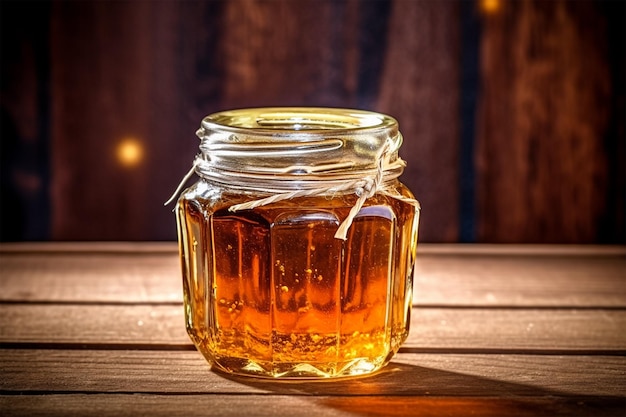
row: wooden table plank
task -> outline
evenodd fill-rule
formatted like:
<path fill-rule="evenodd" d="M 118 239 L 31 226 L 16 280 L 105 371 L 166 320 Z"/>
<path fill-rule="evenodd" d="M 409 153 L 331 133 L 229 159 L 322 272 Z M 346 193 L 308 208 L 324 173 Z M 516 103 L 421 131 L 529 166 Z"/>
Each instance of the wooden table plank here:
<path fill-rule="evenodd" d="M 182 302 L 182 283 L 180 262 L 176 252 L 157 253 L 111 252 L 88 252 L 86 248 L 83 252 L 77 251 L 54 253 L 20 253 L 8 252 L 0 253 L 0 282 L 3 288 L 0 301 L 23 302 L 44 301 L 69 302 L 110 302 L 114 303 L 153 302 Z"/>
<path fill-rule="evenodd" d="M 455 416 L 494 417 L 510 416 L 529 417 L 545 416 L 554 417 L 566 416 L 624 417 L 624 398 L 572 397 L 483 397 L 479 398 L 415 396 L 382 396 L 375 394 L 362 397 L 349 397 L 343 396 L 319 397 L 284 395 L 259 396 L 251 395 L 188 395 L 180 396 L 145 394 L 105 394 L 93 395 L 79 393 L 75 394 L 0 396 L 0 409 L 8 410 L 6 416 L 76 416 L 95 415 L 103 417 L 145 416 L 187 417 L 197 415 L 227 417 L 240 417 L 244 415 L 259 417 L 292 417 L 296 415 L 304 415 L 314 417 L 354 417 L 363 416 L 402 417 L 406 416 L 427 417 Z"/>
<path fill-rule="evenodd" d="M 626 249 L 622 247 L 517 246 L 511 247 L 475 246 L 420 245 L 416 267 L 414 303 L 421 306 L 513 306 L 626 307 Z M 0 244 L 0 284 L 4 288 L 0 295 L 0 301 L 10 302 L 55 301 L 60 302 L 167 303 L 182 302 L 181 275 L 176 244 L 60 244 L 53 245 L 33 244 Z"/>
<path fill-rule="evenodd" d="M 407 349 L 453 349 L 564 350 L 626 350 L 626 310 L 569 310 L 477 309 L 413 308 L 410 337 L 402 348 Z M 185 332 L 182 306 L 146 306 L 94 305 L 0 304 L 0 343 L 36 343 L 189 345 L 189 340 Z"/>
<path fill-rule="evenodd" d="M 227 394 L 342 395 L 353 396 L 376 395 L 485 397 L 496 396 L 575 396 L 624 396 L 626 383 L 626 357 L 610 356 L 583 356 L 476 354 L 398 354 L 386 368 L 373 376 L 362 378 L 338 380 L 331 383 L 299 381 L 284 382 L 253 378 L 232 377 L 209 370 L 209 365 L 198 352 L 75 350 L 1 349 L 0 361 L 3 377 L 0 381 L 0 391 L 26 394 L 35 392 L 108 393 L 122 392 L 188 394 Z"/>
<path fill-rule="evenodd" d="M 417 257 L 414 290 L 415 303 L 419 305 L 490 306 L 520 306 L 583 307 L 587 306 L 604 307 L 626 307 L 626 256 L 619 255 L 557 254 L 514 254 L 490 255 L 479 253 L 465 254 L 424 254 Z"/>
<path fill-rule="evenodd" d="M 183 306 L 159 305 L 154 306 L 144 305 L 131 306 L 109 305 L 59 305 L 37 304 L 0 304 L 0 341 L 5 342 L 16 341 L 23 342 L 46 343 L 51 342 L 55 343 L 150 344 L 191 344 L 185 330 Z"/>

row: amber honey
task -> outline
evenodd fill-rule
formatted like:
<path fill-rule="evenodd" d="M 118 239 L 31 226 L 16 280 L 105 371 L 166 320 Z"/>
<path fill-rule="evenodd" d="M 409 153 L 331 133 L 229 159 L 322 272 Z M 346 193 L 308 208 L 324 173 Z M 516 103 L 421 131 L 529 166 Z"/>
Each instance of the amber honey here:
<path fill-rule="evenodd" d="M 388 362 L 408 335 L 411 305 L 412 275 L 417 235 L 417 210 L 411 193 L 394 177 L 379 186 L 380 190 L 367 198 L 352 219 L 344 239 L 336 237 L 338 229 L 358 200 L 358 193 L 342 192 L 321 192 L 317 195 L 285 198 L 249 209 L 232 211 L 233 205 L 263 198 L 273 193 L 234 188 L 202 179 L 182 194 L 176 210 L 183 272 L 183 287 L 187 330 L 194 343 L 213 366 L 225 372 L 279 378 L 318 378 L 360 375 L 376 371 Z"/>

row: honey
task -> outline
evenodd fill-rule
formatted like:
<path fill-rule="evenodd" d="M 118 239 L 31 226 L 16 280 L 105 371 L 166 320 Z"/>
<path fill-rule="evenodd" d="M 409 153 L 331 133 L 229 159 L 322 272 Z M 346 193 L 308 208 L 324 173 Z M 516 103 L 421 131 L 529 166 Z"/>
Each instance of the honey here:
<path fill-rule="evenodd" d="M 311 172 L 288 175 L 280 180 L 270 177 L 264 183 L 268 189 L 284 187 L 273 191 L 238 180 L 232 185 L 222 183 L 222 177 L 205 176 L 181 194 L 176 210 L 183 277 L 183 290 L 187 331 L 197 348 L 215 368 L 228 373 L 277 378 L 323 378 L 359 375 L 374 372 L 387 364 L 408 335 L 412 294 L 412 275 L 417 239 L 418 206 L 409 190 L 397 180 L 397 175 L 381 175 L 382 164 L 372 160 L 369 173 L 378 171 L 379 182 L 366 198 L 356 176 L 355 189 L 336 187 L 336 173 L 324 177 L 327 165 L 311 179 Z M 320 125 L 324 115 L 316 114 L 314 127 L 305 129 L 305 134 L 314 133 L 332 138 L 354 127 Z M 262 146 L 269 154 L 252 155 L 258 159 L 271 158 L 276 149 L 298 151 L 293 145 L 272 147 L 276 142 L 274 130 L 272 138 L 263 138 L 263 145 L 253 141 L 243 152 L 253 152 L 252 148 Z M 292 140 L 303 131 L 294 129 L 295 121 L 285 117 L 275 119 L 272 127 Z M 285 185 L 285 181 L 303 181 L 315 191 L 302 193 Z M 265 174 L 257 162 L 245 169 L 262 180 Z M 236 126 L 256 139 L 271 128 L 256 134 L 253 128 Z M 298 168 L 316 161 L 297 161 Z M 276 128 L 277 119 L 289 126 Z M 251 207 L 232 209 L 252 202 Z M 259 110 L 241 111 L 256 114 Z M 328 152 L 323 161 L 329 163 Z"/>

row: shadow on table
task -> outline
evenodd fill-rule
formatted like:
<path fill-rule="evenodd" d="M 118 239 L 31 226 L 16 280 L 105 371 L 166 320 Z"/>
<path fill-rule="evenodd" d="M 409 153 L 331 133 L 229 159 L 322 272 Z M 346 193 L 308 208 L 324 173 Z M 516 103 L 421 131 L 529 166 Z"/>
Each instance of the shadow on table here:
<path fill-rule="evenodd" d="M 391 362 L 387 367 L 372 376 L 320 381 L 282 381 L 241 377 L 217 373 L 222 377 L 272 394 L 311 397 L 311 407 L 322 406 L 351 413 L 356 416 L 468 416 L 544 416 L 578 415 L 601 416 L 624 416 L 626 411 L 626 397 L 575 395 L 529 385 L 500 381 L 482 377 L 406 364 Z"/>

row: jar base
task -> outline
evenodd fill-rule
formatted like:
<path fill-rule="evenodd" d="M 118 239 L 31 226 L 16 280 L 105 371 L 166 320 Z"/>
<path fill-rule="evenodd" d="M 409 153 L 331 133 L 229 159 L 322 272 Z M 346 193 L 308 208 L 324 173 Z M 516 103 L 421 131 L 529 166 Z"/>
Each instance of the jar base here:
<path fill-rule="evenodd" d="M 216 371 L 233 375 L 271 379 L 317 379 L 331 379 L 363 376 L 371 374 L 383 368 L 389 361 L 391 354 L 379 360 L 368 358 L 357 358 L 349 361 L 336 363 L 310 363 L 288 362 L 274 363 L 234 357 L 224 357 L 216 358 L 205 355 Z"/>

